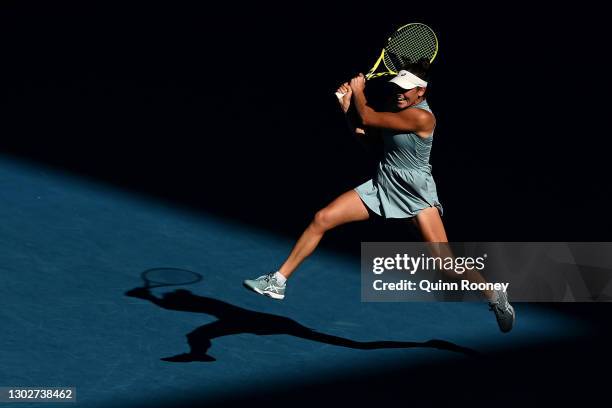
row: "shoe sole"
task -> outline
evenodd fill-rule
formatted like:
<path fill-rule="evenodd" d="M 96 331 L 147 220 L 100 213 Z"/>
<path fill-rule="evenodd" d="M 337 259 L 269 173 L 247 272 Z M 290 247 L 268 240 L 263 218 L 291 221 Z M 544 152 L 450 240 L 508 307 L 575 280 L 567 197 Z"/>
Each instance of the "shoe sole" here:
<path fill-rule="evenodd" d="M 509 307 L 512 311 L 512 323 L 511 327 L 507 330 L 506 331 L 502 330 L 502 333 L 508 333 L 514 328 L 516 320 L 516 314 L 514 309 L 512 305 L 509 305 Z M 501 329 L 501 327 L 499 328 Z"/>
<path fill-rule="evenodd" d="M 267 291 L 263 291 L 258 288 L 254 287 L 252 287 L 244 283 L 243 282 L 243 286 L 250 290 L 255 292 L 261 295 L 277 300 L 283 300 L 285 296 L 281 294 L 276 293 Z"/>

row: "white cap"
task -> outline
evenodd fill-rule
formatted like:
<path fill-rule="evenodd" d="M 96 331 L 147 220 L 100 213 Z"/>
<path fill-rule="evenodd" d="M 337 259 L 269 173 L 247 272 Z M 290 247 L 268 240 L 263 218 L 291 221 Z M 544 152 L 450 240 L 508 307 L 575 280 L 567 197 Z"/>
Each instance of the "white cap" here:
<path fill-rule="evenodd" d="M 412 89 L 418 86 L 421 87 L 427 87 L 427 82 L 406 70 L 400 70 L 398 75 L 389 81 L 390 82 L 394 83 L 400 87 L 407 90 Z"/>

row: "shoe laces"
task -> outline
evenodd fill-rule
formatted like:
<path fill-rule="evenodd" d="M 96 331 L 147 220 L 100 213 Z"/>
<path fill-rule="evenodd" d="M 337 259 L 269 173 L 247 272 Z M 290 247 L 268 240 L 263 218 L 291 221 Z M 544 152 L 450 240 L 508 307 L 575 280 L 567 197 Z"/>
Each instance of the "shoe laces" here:
<path fill-rule="evenodd" d="M 278 287 L 280 286 L 276 280 L 274 276 L 275 272 L 272 272 L 268 274 L 263 276 L 264 281 L 268 284 L 267 285 L 264 289 L 265 290 L 272 290 L 276 292 L 278 292 Z"/>
<path fill-rule="evenodd" d="M 267 274 L 260 277 L 259 279 L 261 279 L 265 281 L 266 282 L 271 282 L 274 278 L 274 272 Z"/>

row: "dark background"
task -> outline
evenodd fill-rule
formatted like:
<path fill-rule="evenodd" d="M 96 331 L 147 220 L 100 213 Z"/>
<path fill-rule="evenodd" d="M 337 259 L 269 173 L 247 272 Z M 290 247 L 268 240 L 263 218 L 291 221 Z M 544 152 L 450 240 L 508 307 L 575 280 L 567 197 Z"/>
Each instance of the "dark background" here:
<path fill-rule="evenodd" d="M 441 49 L 432 71 L 429 101 L 439 120 L 431 160 L 449 237 L 453 241 L 610 241 L 608 125 L 607 13 L 585 2 L 537 9 L 533 2 L 447 5 L 439 3 L 339 4 L 288 3 L 284 5 L 217 3 L 213 6 L 125 6 L 4 2 L 0 9 L 1 62 L 0 88 L 1 150 L 4 154 L 47 165 L 190 208 L 297 238 L 317 209 L 368 178 L 374 161 L 348 133 L 333 93 L 339 83 L 357 71 L 369 69 L 390 31 L 406 22 L 427 22 L 438 34 Z M 298 405 L 318 403 L 322 394 L 334 401 L 389 402 L 406 397 L 399 390 L 423 390 L 411 396 L 428 402 L 453 398 L 453 402 L 499 401 L 501 395 L 516 405 L 528 401 L 602 400 L 603 378 L 592 369 L 609 361 L 609 314 L 604 304 L 549 306 L 591 322 L 601 334 L 590 339 L 519 349 L 474 363 L 398 368 L 379 373 L 354 373 L 353 377 L 277 388 L 270 398 L 279 405 L 299 395 Z M 358 255 L 360 241 L 418 239 L 405 224 L 376 221 L 346 226 L 330 232 L 322 245 Z M 252 402 L 253 393 L 236 393 L 233 406 Z M 472 380 L 481 389 L 474 395 Z M 371 82 L 370 90 L 383 85 Z"/>
<path fill-rule="evenodd" d="M 27 5 L 11 3 L 2 6 L 0 29 L 4 72 L 1 79 L 2 152 L 51 165 L 200 210 L 297 237 L 315 212 L 336 196 L 368 179 L 374 160 L 348 133 L 333 94 L 339 82 L 356 72 L 369 70 L 388 34 L 404 22 L 427 22 L 438 34 L 441 49 L 432 71 L 429 101 L 439 120 L 431 160 L 449 237 L 453 241 L 592 241 L 609 239 L 607 128 L 601 119 L 607 114 L 605 65 L 600 57 L 606 39 L 603 24 L 597 21 L 600 11 L 588 7 L 536 10 L 527 4 L 404 6 L 373 7 L 287 3 L 283 6 L 219 4 L 214 8 L 189 6 Z M 358 253 L 360 240 L 410 240 L 419 238 L 403 223 L 375 222 L 346 226 L 329 234 L 324 245 Z"/>

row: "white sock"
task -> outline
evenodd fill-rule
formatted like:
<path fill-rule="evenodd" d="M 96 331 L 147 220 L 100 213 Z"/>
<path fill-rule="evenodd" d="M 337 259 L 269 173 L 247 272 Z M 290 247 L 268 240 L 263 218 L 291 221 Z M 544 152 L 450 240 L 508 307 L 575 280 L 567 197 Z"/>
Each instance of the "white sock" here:
<path fill-rule="evenodd" d="M 275 279 L 276 279 L 279 284 L 283 285 L 286 283 L 287 279 L 285 276 L 283 276 L 280 272 L 276 271 L 274 274 Z"/>

